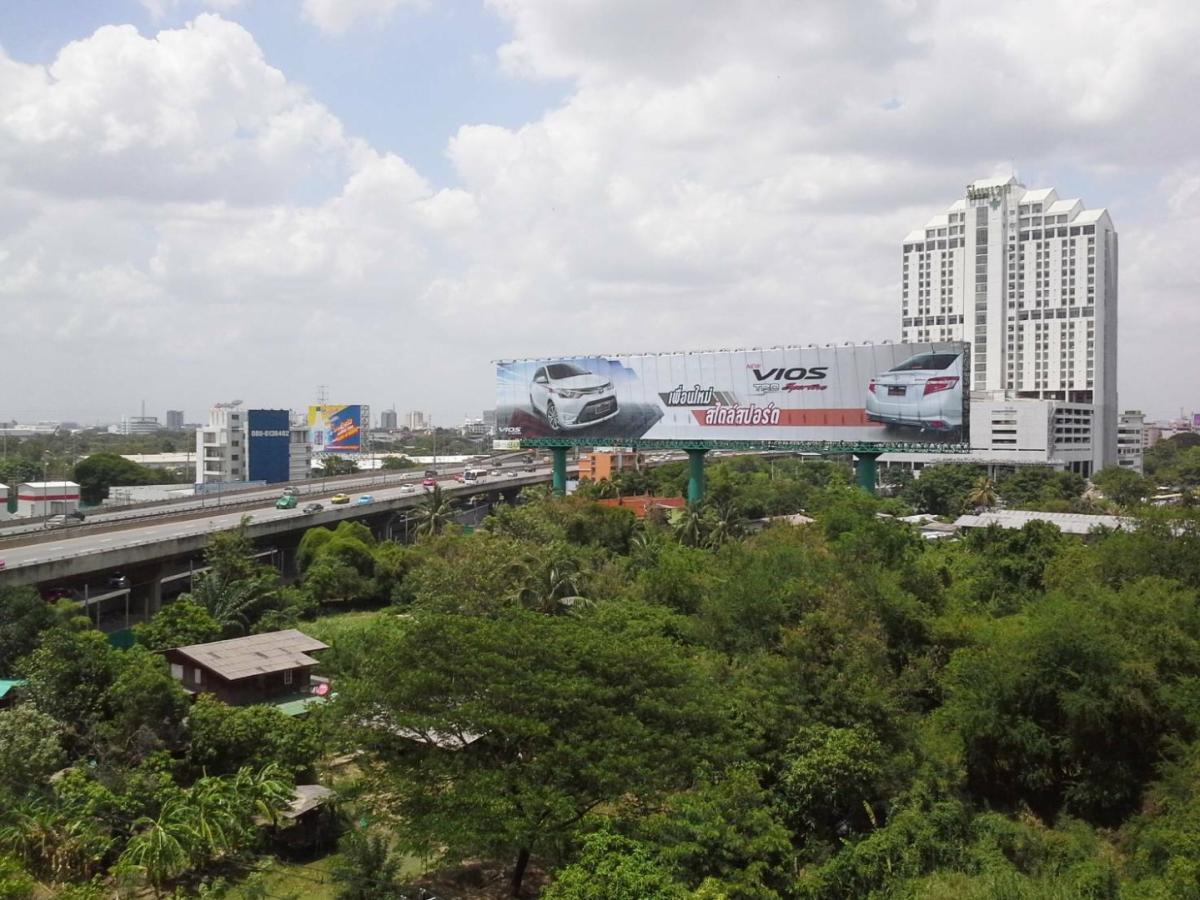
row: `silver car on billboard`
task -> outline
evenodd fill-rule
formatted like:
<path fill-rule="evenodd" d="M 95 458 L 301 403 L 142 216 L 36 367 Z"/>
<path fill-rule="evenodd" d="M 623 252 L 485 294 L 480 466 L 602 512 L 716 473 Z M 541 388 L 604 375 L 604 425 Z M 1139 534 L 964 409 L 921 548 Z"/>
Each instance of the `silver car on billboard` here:
<path fill-rule="evenodd" d="M 537 368 L 530 384 L 530 406 L 532 411 L 542 416 L 553 431 L 580 428 L 613 418 L 619 412 L 615 389 L 611 380 L 568 362 L 555 362 Z"/>
<path fill-rule="evenodd" d="M 960 431 L 963 425 L 963 353 L 935 351 L 915 355 L 871 379 L 868 385 L 865 406 L 867 419 L 892 426 L 909 426 L 933 431 L 950 433 Z"/>

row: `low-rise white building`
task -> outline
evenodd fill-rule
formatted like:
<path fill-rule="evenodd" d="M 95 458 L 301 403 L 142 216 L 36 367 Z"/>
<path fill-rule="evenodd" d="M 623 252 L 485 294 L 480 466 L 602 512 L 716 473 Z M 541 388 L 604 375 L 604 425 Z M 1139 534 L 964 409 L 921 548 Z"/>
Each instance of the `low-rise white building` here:
<path fill-rule="evenodd" d="M 245 424 L 246 414 L 238 404 L 217 404 L 209 410 L 209 422 L 196 430 L 196 484 L 246 481 Z"/>
<path fill-rule="evenodd" d="M 157 433 L 161 428 L 158 418 L 154 416 L 122 416 L 119 432 L 124 435 L 144 435 Z"/>
<path fill-rule="evenodd" d="M 38 517 L 69 514 L 78 510 L 80 502 L 80 485 L 70 481 L 55 481 L 51 482 L 32 482 L 18 484 L 17 507 L 16 516 L 21 517 Z"/>

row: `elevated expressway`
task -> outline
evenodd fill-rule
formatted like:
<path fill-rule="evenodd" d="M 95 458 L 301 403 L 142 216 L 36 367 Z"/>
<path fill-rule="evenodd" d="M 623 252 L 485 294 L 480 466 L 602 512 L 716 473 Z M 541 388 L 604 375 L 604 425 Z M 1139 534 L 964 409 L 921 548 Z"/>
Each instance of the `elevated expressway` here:
<path fill-rule="evenodd" d="M 382 484 L 377 483 L 351 495 L 350 504 L 332 505 L 329 498 L 336 492 L 349 492 L 343 482 L 326 493 L 305 493 L 296 509 L 276 509 L 274 503 L 281 493 L 276 488 L 253 501 L 233 507 L 180 510 L 168 508 L 164 514 L 132 522 L 89 522 L 76 528 L 17 535 L 0 542 L 0 558 L 6 565 L 0 572 L 0 586 L 29 585 L 67 589 L 88 605 L 122 599 L 128 612 L 130 600 L 146 614 L 160 606 L 164 584 L 187 578 L 201 564 L 202 551 L 213 534 L 235 528 L 246 518 L 247 532 L 258 548 L 269 548 L 285 572 L 302 533 L 310 527 L 361 519 L 378 534 L 388 534 L 424 501 L 428 491 L 413 482 Z M 464 500 L 479 496 L 515 496 L 522 487 L 551 482 L 552 468 L 542 465 L 529 472 L 522 466 L 509 466 L 501 474 L 465 484 L 445 475 L 439 476 L 439 485 L 448 497 Z M 129 587 L 113 589 L 106 581 L 113 573 L 120 573 L 131 581 Z M 321 501 L 324 509 L 315 513 L 303 513 L 304 504 Z M 358 495 L 370 493 L 370 503 L 357 503 Z"/>

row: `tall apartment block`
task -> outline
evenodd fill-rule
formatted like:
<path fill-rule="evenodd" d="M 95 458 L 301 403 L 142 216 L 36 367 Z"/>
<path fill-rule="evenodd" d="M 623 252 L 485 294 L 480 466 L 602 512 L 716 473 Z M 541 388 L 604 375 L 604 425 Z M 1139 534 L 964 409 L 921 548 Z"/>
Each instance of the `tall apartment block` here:
<path fill-rule="evenodd" d="M 1028 189 L 1012 177 L 976 181 L 967 186 L 965 197 L 903 239 L 901 333 L 904 341 L 964 340 L 971 344 L 971 445 L 981 459 L 996 462 L 1044 462 L 1086 474 L 1117 463 L 1117 303 L 1118 239 L 1106 209 L 1087 209 L 1079 199 L 1060 199 L 1053 188 Z"/>

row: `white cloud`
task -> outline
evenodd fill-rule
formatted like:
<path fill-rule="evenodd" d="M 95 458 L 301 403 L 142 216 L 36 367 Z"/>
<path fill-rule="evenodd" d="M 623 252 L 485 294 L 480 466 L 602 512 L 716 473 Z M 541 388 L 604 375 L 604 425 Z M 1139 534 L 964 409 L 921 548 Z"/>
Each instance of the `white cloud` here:
<path fill-rule="evenodd" d="M 242 4 L 243 0 L 140 0 L 142 6 L 146 8 L 154 20 L 160 21 L 170 13 L 191 7 L 199 7 L 226 13 Z"/>
<path fill-rule="evenodd" d="M 1195 354 L 1196 199 L 1200 191 L 1200 120 L 1191 109 L 1199 82 L 1200 8 L 1185 2 L 1096 7 L 1022 0 L 997 9 L 976 4 L 797 4 L 790 0 L 491 0 L 514 31 L 498 57 L 515 77 L 570 79 L 568 100 L 520 128 L 465 122 L 446 147 L 458 184 L 438 186 L 406 161 L 346 135 L 338 117 L 272 65 L 246 30 L 213 14 L 152 37 L 113 27 L 66 46 L 48 68 L 0 58 L 0 316 L 24 338 L 5 362 L 18 375 L 11 395 L 48 416 L 70 403 L 116 415 L 148 391 L 159 391 L 158 405 L 194 409 L 227 395 L 300 406 L 320 383 L 333 384 L 339 399 L 434 408 L 442 422 L 489 403 L 488 359 L 537 353 L 686 348 L 893 337 L 898 329 L 899 240 L 961 194 L 964 182 L 1017 164 L 1030 186 L 1050 185 L 1111 209 L 1122 239 L 1122 402 L 1165 414 L 1186 401 L 1200 374 Z M 394 11 L 399 2 L 306 2 L 305 15 L 334 33 Z M 87 368 L 87 382 L 40 370 L 46 345 Z"/>
<path fill-rule="evenodd" d="M 303 0 L 302 11 L 304 18 L 322 30 L 334 34 L 342 34 L 361 22 L 365 21 L 378 23 L 384 21 L 399 8 L 404 6 L 422 8 L 427 5 L 428 0 Z"/>

